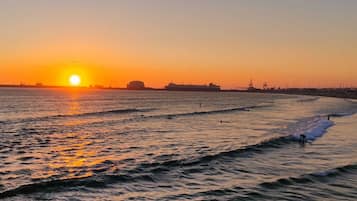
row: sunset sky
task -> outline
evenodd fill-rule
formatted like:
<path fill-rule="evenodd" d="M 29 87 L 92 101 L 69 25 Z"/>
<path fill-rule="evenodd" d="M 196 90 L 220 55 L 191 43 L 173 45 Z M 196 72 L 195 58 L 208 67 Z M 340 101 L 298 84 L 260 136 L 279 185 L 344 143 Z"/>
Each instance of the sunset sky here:
<path fill-rule="evenodd" d="M 124 87 L 129 80 L 144 80 L 147 86 L 162 87 L 169 82 L 198 84 L 212 82 L 219 84 L 224 88 L 233 88 L 246 86 L 252 78 L 259 88 L 265 80 L 272 86 L 291 87 L 324 87 L 357 86 L 357 0 L 140 0 L 62 0 L 58 1 L 42 0 L 0 0 L 0 84 L 17 84 L 21 82 L 29 84 L 40 82 L 49 85 L 68 85 L 68 79 L 71 74 L 81 75 L 82 85 L 97 84 Z"/>

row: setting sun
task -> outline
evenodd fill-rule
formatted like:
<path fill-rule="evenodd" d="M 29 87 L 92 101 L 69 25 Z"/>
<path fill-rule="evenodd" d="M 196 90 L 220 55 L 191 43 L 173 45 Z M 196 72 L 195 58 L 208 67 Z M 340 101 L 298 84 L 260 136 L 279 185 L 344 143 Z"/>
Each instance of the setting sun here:
<path fill-rule="evenodd" d="M 104 1 L 84 0 L 47 1 L 43 0 L 0 0 L 0 199 L 24 201 L 46 198 L 50 200 L 68 200 L 74 197 L 80 200 L 165 200 L 336 200 L 357 201 L 357 150 L 357 118 L 357 0 L 215 0 L 198 1 L 166 0 L 108 0 Z"/>
<path fill-rule="evenodd" d="M 77 75 L 71 75 L 69 79 L 70 85 L 74 86 L 78 86 L 80 84 L 81 80 L 79 76 Z"/>

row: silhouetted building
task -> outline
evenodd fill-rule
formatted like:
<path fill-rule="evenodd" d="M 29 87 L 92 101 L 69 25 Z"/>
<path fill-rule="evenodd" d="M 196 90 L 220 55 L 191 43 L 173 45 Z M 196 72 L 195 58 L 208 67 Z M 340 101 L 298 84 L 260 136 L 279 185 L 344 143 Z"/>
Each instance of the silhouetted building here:
<path fill-rule="evenodd" d="M 132 81 L 127 84 L 127 89 L 134 90 L 140 90 L 145 89 L 145 85 L 144 82 L 140 81 Z"/>
<path fill-rule="evenodd" d="M 188 85 L 180 84 L 170 83 L 164 87 L 168 90 L 177 91 L 220 91 L 220 86 L 215 84 L 211 83 L 208 85 Z"/>

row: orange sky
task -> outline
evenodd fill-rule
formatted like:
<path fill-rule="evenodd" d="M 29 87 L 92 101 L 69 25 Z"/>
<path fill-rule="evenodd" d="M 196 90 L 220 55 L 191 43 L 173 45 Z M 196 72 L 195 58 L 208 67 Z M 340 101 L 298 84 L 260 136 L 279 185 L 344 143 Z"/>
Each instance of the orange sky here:
<path fill-rule="evenodd" d="M 131 80 L 143 80 L 150 87 L 162 87 L 169 82 L 186 83 L 204 83 L 215 82 L 225 88 L 245 87 L 252 78 L 259 88 L 265 80 L 272 86 L 291 87 L 324 87 L 357 86 L 357 41 L 356 37 L 357 30 L 355 9 L 357 5 L 354 1 L 342 2 L 317 0 L 307 4 L 299 1 L 266 1 L 262 2 L 232 1 L 216 1 L 192 2 L 189 6 L 181 1 L 155 1 L 150 3 L 140 2 L 107 0 L 100 4 L 95 1 L 63 1 L 58 2 L 42 1 L 0 1 L 0 84 L 16 84 L 21 83 L 32 84 L 39 82 L 49 85 L 68 85 L 68 77 L 72 74 L 81 75 L 83 87 L 93 84 L 117 87 L 123 87 Z"/>

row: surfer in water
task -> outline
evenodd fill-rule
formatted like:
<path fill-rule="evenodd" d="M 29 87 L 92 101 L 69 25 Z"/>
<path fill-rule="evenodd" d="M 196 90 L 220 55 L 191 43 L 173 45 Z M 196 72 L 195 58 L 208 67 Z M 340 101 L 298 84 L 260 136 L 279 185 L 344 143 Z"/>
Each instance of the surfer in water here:
<path fill-rule="evenodd" d="M 305 144 L 306 142 L 306 135 L 305 134 L 301 134 L 300 137 L 299 141 L 301 144 Z"/>

